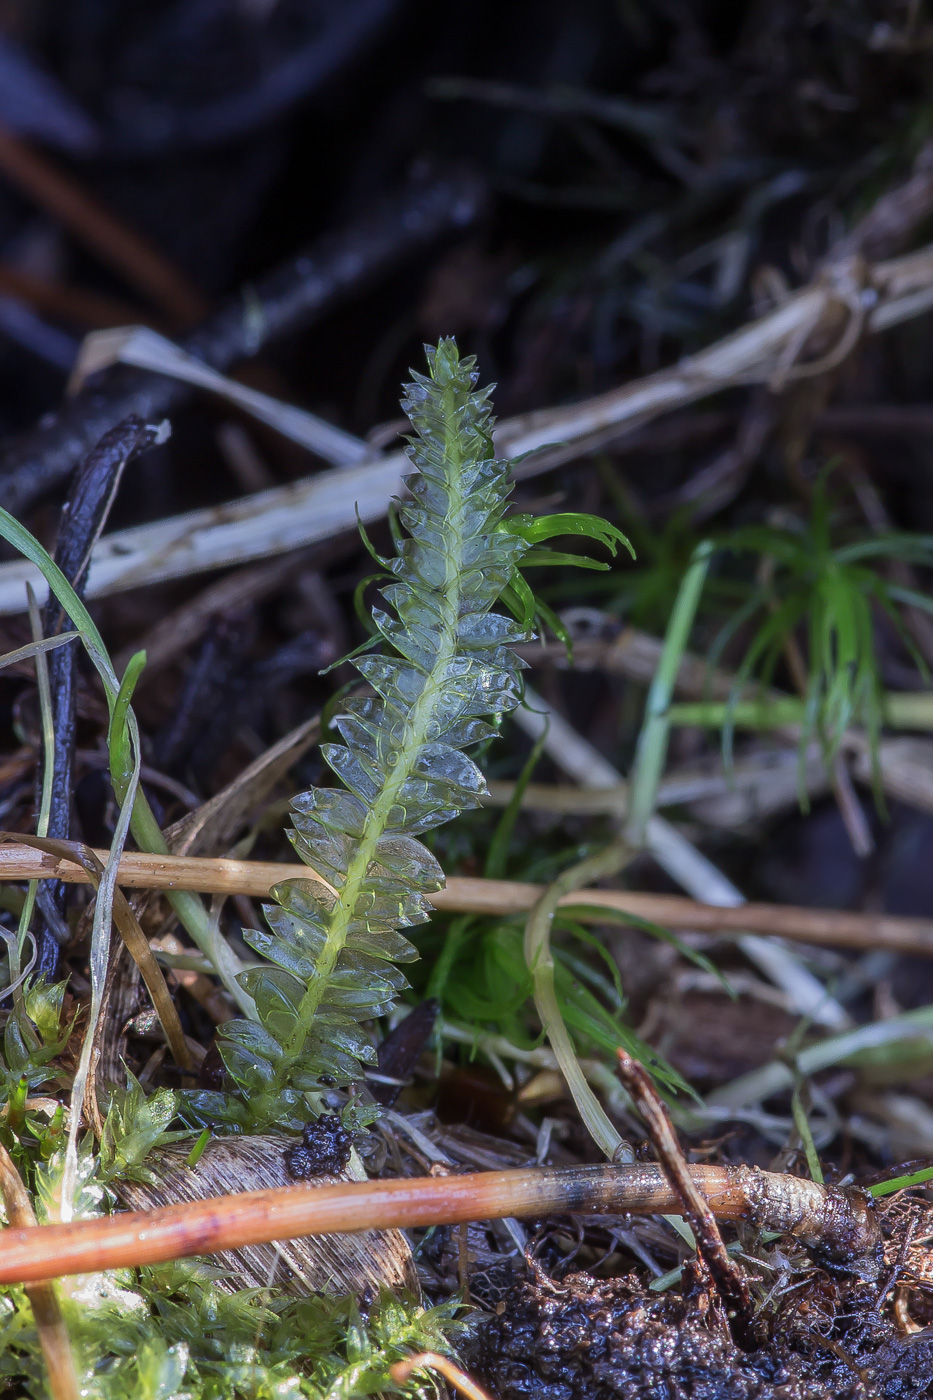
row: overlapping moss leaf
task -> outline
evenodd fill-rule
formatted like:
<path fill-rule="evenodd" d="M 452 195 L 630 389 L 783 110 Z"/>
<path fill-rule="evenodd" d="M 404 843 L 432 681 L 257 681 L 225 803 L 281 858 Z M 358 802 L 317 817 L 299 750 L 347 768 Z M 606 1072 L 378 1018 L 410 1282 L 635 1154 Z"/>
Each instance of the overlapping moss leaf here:
<path fill-rule="evenodd" d="M 492 610 L 528 546 L 520 536 L 501 527 L 510 489 L 508 466 L 494 457 L 488 390 L 477 391 L 473 360 L 460 360 L 454 342 L 446 340 L 428 354 L 430 376 L 415 375 L 403 404 L 416 432 L 409 453 L 418 472 L 406 480 L 411 499 L 398 509 L 406 535 L 384 565 L 390 575 L 372 617 L 386 649 L 359 657 L 353 663 L 372 693 L 348 698 L 334 724 L 344 742 L 324 745 L 323 756 L 344 786 L 307 791 L 294 801 L 292 839 L 299 854 L 325 882 L 290 880 L 274 890 L 276 902 L 266 909 L 267 928 L 243 934 L 263 962 L 240 978 L 257 1003 L 258 1022 L 236 1020 L 223 1027 L 222 1058 L 237 1091 L 233 1097 L 199 1096 L 198 1108 L 256 1130 L 270 1123 L 293 1125 L 307 1118 L 306 1092 L 356 1079 L 375 1053 L 361 1024 L 387 1011 L 406 982 L 396 965 L 417 955 L 402 931 L 428 918 L 431 895 L 444 883 L 441 868 L 417 836 L 478 803 L 485 787 L 481 771 L 463 751 L 495 734 L 494 720 L 520 703 L 519 662 L 509 647 L 527 636 L 518 623 Z"/>

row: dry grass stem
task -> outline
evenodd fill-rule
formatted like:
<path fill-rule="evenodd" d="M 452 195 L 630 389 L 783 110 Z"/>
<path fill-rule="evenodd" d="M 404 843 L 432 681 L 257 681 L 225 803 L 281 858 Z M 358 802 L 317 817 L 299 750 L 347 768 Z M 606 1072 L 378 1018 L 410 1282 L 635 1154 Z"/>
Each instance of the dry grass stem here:
<path fill-rule="evenodd" d="M 787 905 L 752 903 L 731 907 L 717 906 L 683 897 L 616 890 L 590 889 L 562 898 L 562 906 L 587 906 L 579 914 L 582 922 L 599 923 L 601 910 L 613 911 L 676 928 L 737 935 L 749 930 L 798 942 L 832 947 L 889 950 L 933 958 L 933 920 L 832 911 Z M 124 853 L 119 864 L 118 882 L 123 888 L 181 890 L 213 894 L 264 896 L 283 879 L 317 880 L 314 870 L 302 864 L 135 853 Z M 542 885 L 467 877 L 449 877 L 445 888 L 431 896 L 435 907 L 446 912 L 504 915 L 527 913 L 542 893 Z M 88 875 L 79 864 L 21 846 L 0 846 L 0 882 L 52 878 L 69 883 L 88 883 Z M 107 853 L 95 851 L 100 860 Z"/>
<path fill-rule="evenodd" d="M 658 417 L 738 385 L 765 384 L 820 372 L 860 334 L 882 331 L 933 308 L 933 245 L 906 256 L 872 265 L 855 256 L 824 269 L 814 281 L 765 316 L 676 365 L 607 393 L 574 405 L 529 413 L 500 423 L 496 449 L 514 456 L 534 452 L 521 466 L 519 475 L 530 476 L 599 448 Z M 94 549 L 86 591 L 89 598 L 220 567 L 228 567 L 320 541 L 356 527 L 356 506 L 365 524 L 383 517 L 410 464 L 401 452 L 335 472 L 327 472 L 234 501 L 105 536 Z M 46 595 L 45 581 L 31 565 L 18 562 L 0 565 L 0 614 L 24 611 L 24 583 L 31 580 L 41 601 Z M 7 149 L 10 137 L 0 139 L 0 165 Z M 819 358 L 805 363 L 810 346 Z"/>
<path fill-rule="evenodd" d="M 69 393 L 78 393 L 90 376 L 117 363 L 125 364 L 163 374 L 204 389 L 232 403 L 335 466 L 353 465 L 367 459 L 373 454 L 366 443 L 311 413 L 260 392 L 219 373 L 146 326 L 130 325 L 92 332 L 84 339 L 69 381 Z"/>

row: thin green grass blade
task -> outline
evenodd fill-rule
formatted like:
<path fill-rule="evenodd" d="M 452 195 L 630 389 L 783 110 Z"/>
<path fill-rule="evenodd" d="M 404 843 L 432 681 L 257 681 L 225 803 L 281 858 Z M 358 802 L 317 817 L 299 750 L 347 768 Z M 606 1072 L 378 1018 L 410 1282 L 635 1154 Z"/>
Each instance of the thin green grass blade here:
<path fill-rule="evenodd" d="M 876 1200 L 902 1190 L 927 1183 L 933 1179 L 933 1166 L 925 1168 L 874 1184 L 868 1187 L 869 1194 Z"/>
<path fill-rule="evenodd" d="M 682 659 L 688 643 L 713 551 L 712 542 L 704 541 L 697 547 L 681 585 L 669 623 L 657 669 L 648 692 L 644 722 L 639 736 L 629 789 L 629 809 L 625 829 L 626 838 L 633 847 L 640 848 L 645 844 L 647 824 L 654 812 L 658 789 L 666 760 L 670 722 L 668 712 Z"/>
<path fill-rule="evenodd" d="M 82 643 L 100 678 L 111 719 L 120 693 L 120 686 L 101 636 L 87 608 L 54 560 L 34 536 L 5 509 L 0 508 L 0 534 L 40 570 L 57 600 L 78 631 Z M 199 896 L 183 891 L 170 891 L 166 895 L 183 924 L 201 950 L 210 956 L 214 949 L 206 912 Z M 134 784 L 134 801 L 131 815 L 133 835 L 142 850 L 158 854 L 167 853 L 164 837 L 144 794 Z M 252 1000 L 245 998 L 235 979 L 240 963 L 228 948 L 225 966 L 218 969 L 226 984 L 231 982 L 243 1011 L 250 1015 Z M 139 755 L 139 737 L 135 717 L 130 707 L 126 713 L 124 729 L 136 763 Z M 112 886 L 112 881 L 105 877 L 98 898 L 98 908 Z M 118 772 L 111 775 L 116 789 L 124 781 Z M 121 771 L 126 775 L 125 761 Z"/>
<path fill-rule="evenodd" d="M 498 821 L 490 842 L 484 869 L 484 877 L 488 879 L 504 879 L 506 871 L 509 851 L 524 796 L 541 756 L 547 736 L 545 731 L 535 742 L 531 751 L 523 766 L 508 803 Z"/>
<path fill-rule="evenodd" d="M 807 1114 L 802 1102 L 799 1083 L 792 1096 L 792 1115 L 795 1127 L 801 1141 L 811 1179 L 819 1184 L 823 1184 L 824 1178 L 822 1168 Z"/>

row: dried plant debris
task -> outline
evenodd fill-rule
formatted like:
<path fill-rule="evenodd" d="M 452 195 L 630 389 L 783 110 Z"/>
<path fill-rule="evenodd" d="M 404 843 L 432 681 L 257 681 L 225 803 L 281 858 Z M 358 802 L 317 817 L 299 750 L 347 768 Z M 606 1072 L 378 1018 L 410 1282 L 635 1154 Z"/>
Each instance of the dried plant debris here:
<path fill-rule="evenodd" d="M 348 1177 L 346 1171 L 349 1155 L 348 1135 L 334 1115 L 324 1115 L 310 1126 L 311 1145 L 276 1135 L 235 1136 L 210 1140 L 194 1169 L 188 1165 L 190 1145 L 157 1149 L 147 1157 L 148 1181 L 121 1181 L 117 1188 L 123 1204 L 137 1210 L 188 1200 L 206 1199 L 233 1192 L 296 1184 L 296 1160 L 305 1169 L 300 1176 L 309 1189 Z M 217 1285 L 224 1289 L 271 1288 L 288 1295 L 306 1295 L 317 1292 L 361 1294 L 367 1288 L 375 1293 L 390 1287 L 416 1293 L 418 1288 L 409 1246 L 401 1231 L 370 1231 L 354 1236 L 299 1239 L 273 1244 L 251 1246 L 217 1256 L 215 1261 L 227 1272 Z"/>

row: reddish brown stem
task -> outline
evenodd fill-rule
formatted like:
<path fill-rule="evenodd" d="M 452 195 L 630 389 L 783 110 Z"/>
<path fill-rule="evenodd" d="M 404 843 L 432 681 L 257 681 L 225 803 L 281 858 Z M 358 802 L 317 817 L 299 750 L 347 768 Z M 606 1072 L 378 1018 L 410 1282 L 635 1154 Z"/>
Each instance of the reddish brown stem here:
<path fill-rule="evenodd" d="M 469 1376 L 450 1358 L 434 1352 L 422 1352 L 395 1363 L 389 1369 L 390 1376 L 397 1385 L 404 1385 L 409 1381 L 413 1373 L 418 1370 L 435 1370 L 467 1400 L 492 1400 L 491 1396 Z"/>
<path fill-rule="evenodd" d="M 678 1212 L 682 1203 L 658 1165 L 652 1163 L 548 1170 L 528 1169 L 428 1178 L 276 1188 L 65 1224 L 8 1230 L 0 1235 L 0 1284 L 94 1272 L 229 1250 L 270 1241 L 380 1229 L 422 1227 L 515 1216 L 533 1217 L 556 1213 L 656 1214 Z M 758 1227 L 792 1234 L 843 1260 L 875 1250 L 880 1234 L 868 1197 L 854 1188 L 832 1190 L 804 1180 L 744 1167 L 690 1165 L 689 1174 L 719 1220 L 747 1219 Z"/>

